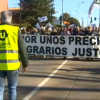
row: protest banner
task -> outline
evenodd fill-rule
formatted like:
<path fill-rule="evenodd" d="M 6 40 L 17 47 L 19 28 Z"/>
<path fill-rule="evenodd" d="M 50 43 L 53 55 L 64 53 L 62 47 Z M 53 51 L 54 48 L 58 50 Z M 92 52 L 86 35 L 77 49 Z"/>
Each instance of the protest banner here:
<path fill-rule="evenodd" d="M 23 35 L 23 38 L 27 49 L 27 53 L 30 55 L 36 54 L 39 55 L 50 55 L 71 57 L 87 57 L 96 58 L 100 58 L 100 48 L 99 43 L 100 45 L 100 39 L 99 37 L 91 36 L 87 36 L 83 37 L 79 36 L 52 36 L 42 35 L 38 36 L 32 35 Z"/>

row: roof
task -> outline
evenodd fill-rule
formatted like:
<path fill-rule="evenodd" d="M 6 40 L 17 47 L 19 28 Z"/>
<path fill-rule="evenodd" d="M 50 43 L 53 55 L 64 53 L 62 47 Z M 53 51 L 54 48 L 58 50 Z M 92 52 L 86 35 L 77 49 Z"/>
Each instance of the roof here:
<path fill-rule="evenodd" d="M 20 8 L 8 8 L 8 10 L 20 10 Z"/>

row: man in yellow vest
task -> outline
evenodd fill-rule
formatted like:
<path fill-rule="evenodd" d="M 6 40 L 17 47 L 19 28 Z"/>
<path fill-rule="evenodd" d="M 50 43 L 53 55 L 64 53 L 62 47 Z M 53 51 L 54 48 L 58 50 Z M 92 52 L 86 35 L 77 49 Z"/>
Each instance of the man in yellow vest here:
<path fill-rule="evenodd" d="M 3 100 L 4 86 L 5 82 L 5 78 L 7 77 L 8 85 L 8 90 L 9 96 L 8 100 L 15 100 L 17 99 L 17 95 L 16 91 L 18 76 L 18 70 L 20 67 L 20 63 L 22 60 L 22 67 L 23 65 L 22 70 L 23 72 L 26 71 L 28 64 L 28 58 L 26 50 L 23 39 L 21 35 L 21 31 L 20 31 L 19 27 L 13 26 L 11 25 L 12 17 L 12 13 L 8 11 L 4 11 L 2 12 L 1 13 L 1 17 L 0 34 L 0 100 Z"/>

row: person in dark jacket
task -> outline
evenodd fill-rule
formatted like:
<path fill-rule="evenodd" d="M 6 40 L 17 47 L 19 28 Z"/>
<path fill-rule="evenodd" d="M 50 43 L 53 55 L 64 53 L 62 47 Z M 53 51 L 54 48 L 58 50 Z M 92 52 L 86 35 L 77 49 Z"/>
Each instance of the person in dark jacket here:
<path fill-rule="evenodd" d="M 85 32 L 85 36 L 92 36 L 93 34 L 92 27 L 89 26 Z"/>
<path fill-rule="evenodd" d="M 59 35 L 59 34 L 55 28 L 53 28 L 51 34 L 49 35 Z"/>
<path fill-rule="evenodd" d="M 87 31 L 85 31 L 85 36 L 92 36 L 93 34 L 92 27 L 88 26 Z M 92 60 L 92 58 L 87 58 L 87 60 Z"/>
<path fill-rule="evenodd" d="M 73 29 L 73 31 L 72 35 L 79 35 L 80 37 L 81 33 L 80 29 L 81 28 L 77 27 Z"/>

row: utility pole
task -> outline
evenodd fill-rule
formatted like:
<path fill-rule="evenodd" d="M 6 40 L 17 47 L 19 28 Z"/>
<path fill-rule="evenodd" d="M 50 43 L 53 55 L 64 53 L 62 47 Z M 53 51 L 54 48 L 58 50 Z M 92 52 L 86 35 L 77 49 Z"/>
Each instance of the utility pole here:
<path fill-rule="evenodd" d="M 20 1 L 20 28 L 21 26 L 21 14 L 22 16 L 21 7 L 21 0 Z"/>
<path fill-rule="evenodd" d="M 63 26 L 63 0 L 62 1 L 62 28 Z"/>
<path fill-rule="evenodd" d="M 78 5 L 78 20 L 80 20 L 80 9 L 79 11 L 80 7 L 80 4 L 84 3 L 84 0 L 82 3 L 81 1 Z"/>
<path fill-rule="evenodd" d="M 79 16 L 79 3 L 78 6 L 78 21 L 80 17 Z"/>
<path fill-rule="evenodd" d="M 50 15 L 50 22 L 52 23 L 53 22 L 52 18 L 53 12 L 52 14 L 53 8 L 53 3 L 55 2 L 52 2 L 52 5 Z"/>
<path fill-rule="evenodd" d="M 77 13 L 77 21 L 79 19 L 78 16 L 79 15 L 77 10 L 74 11 Z"/>

